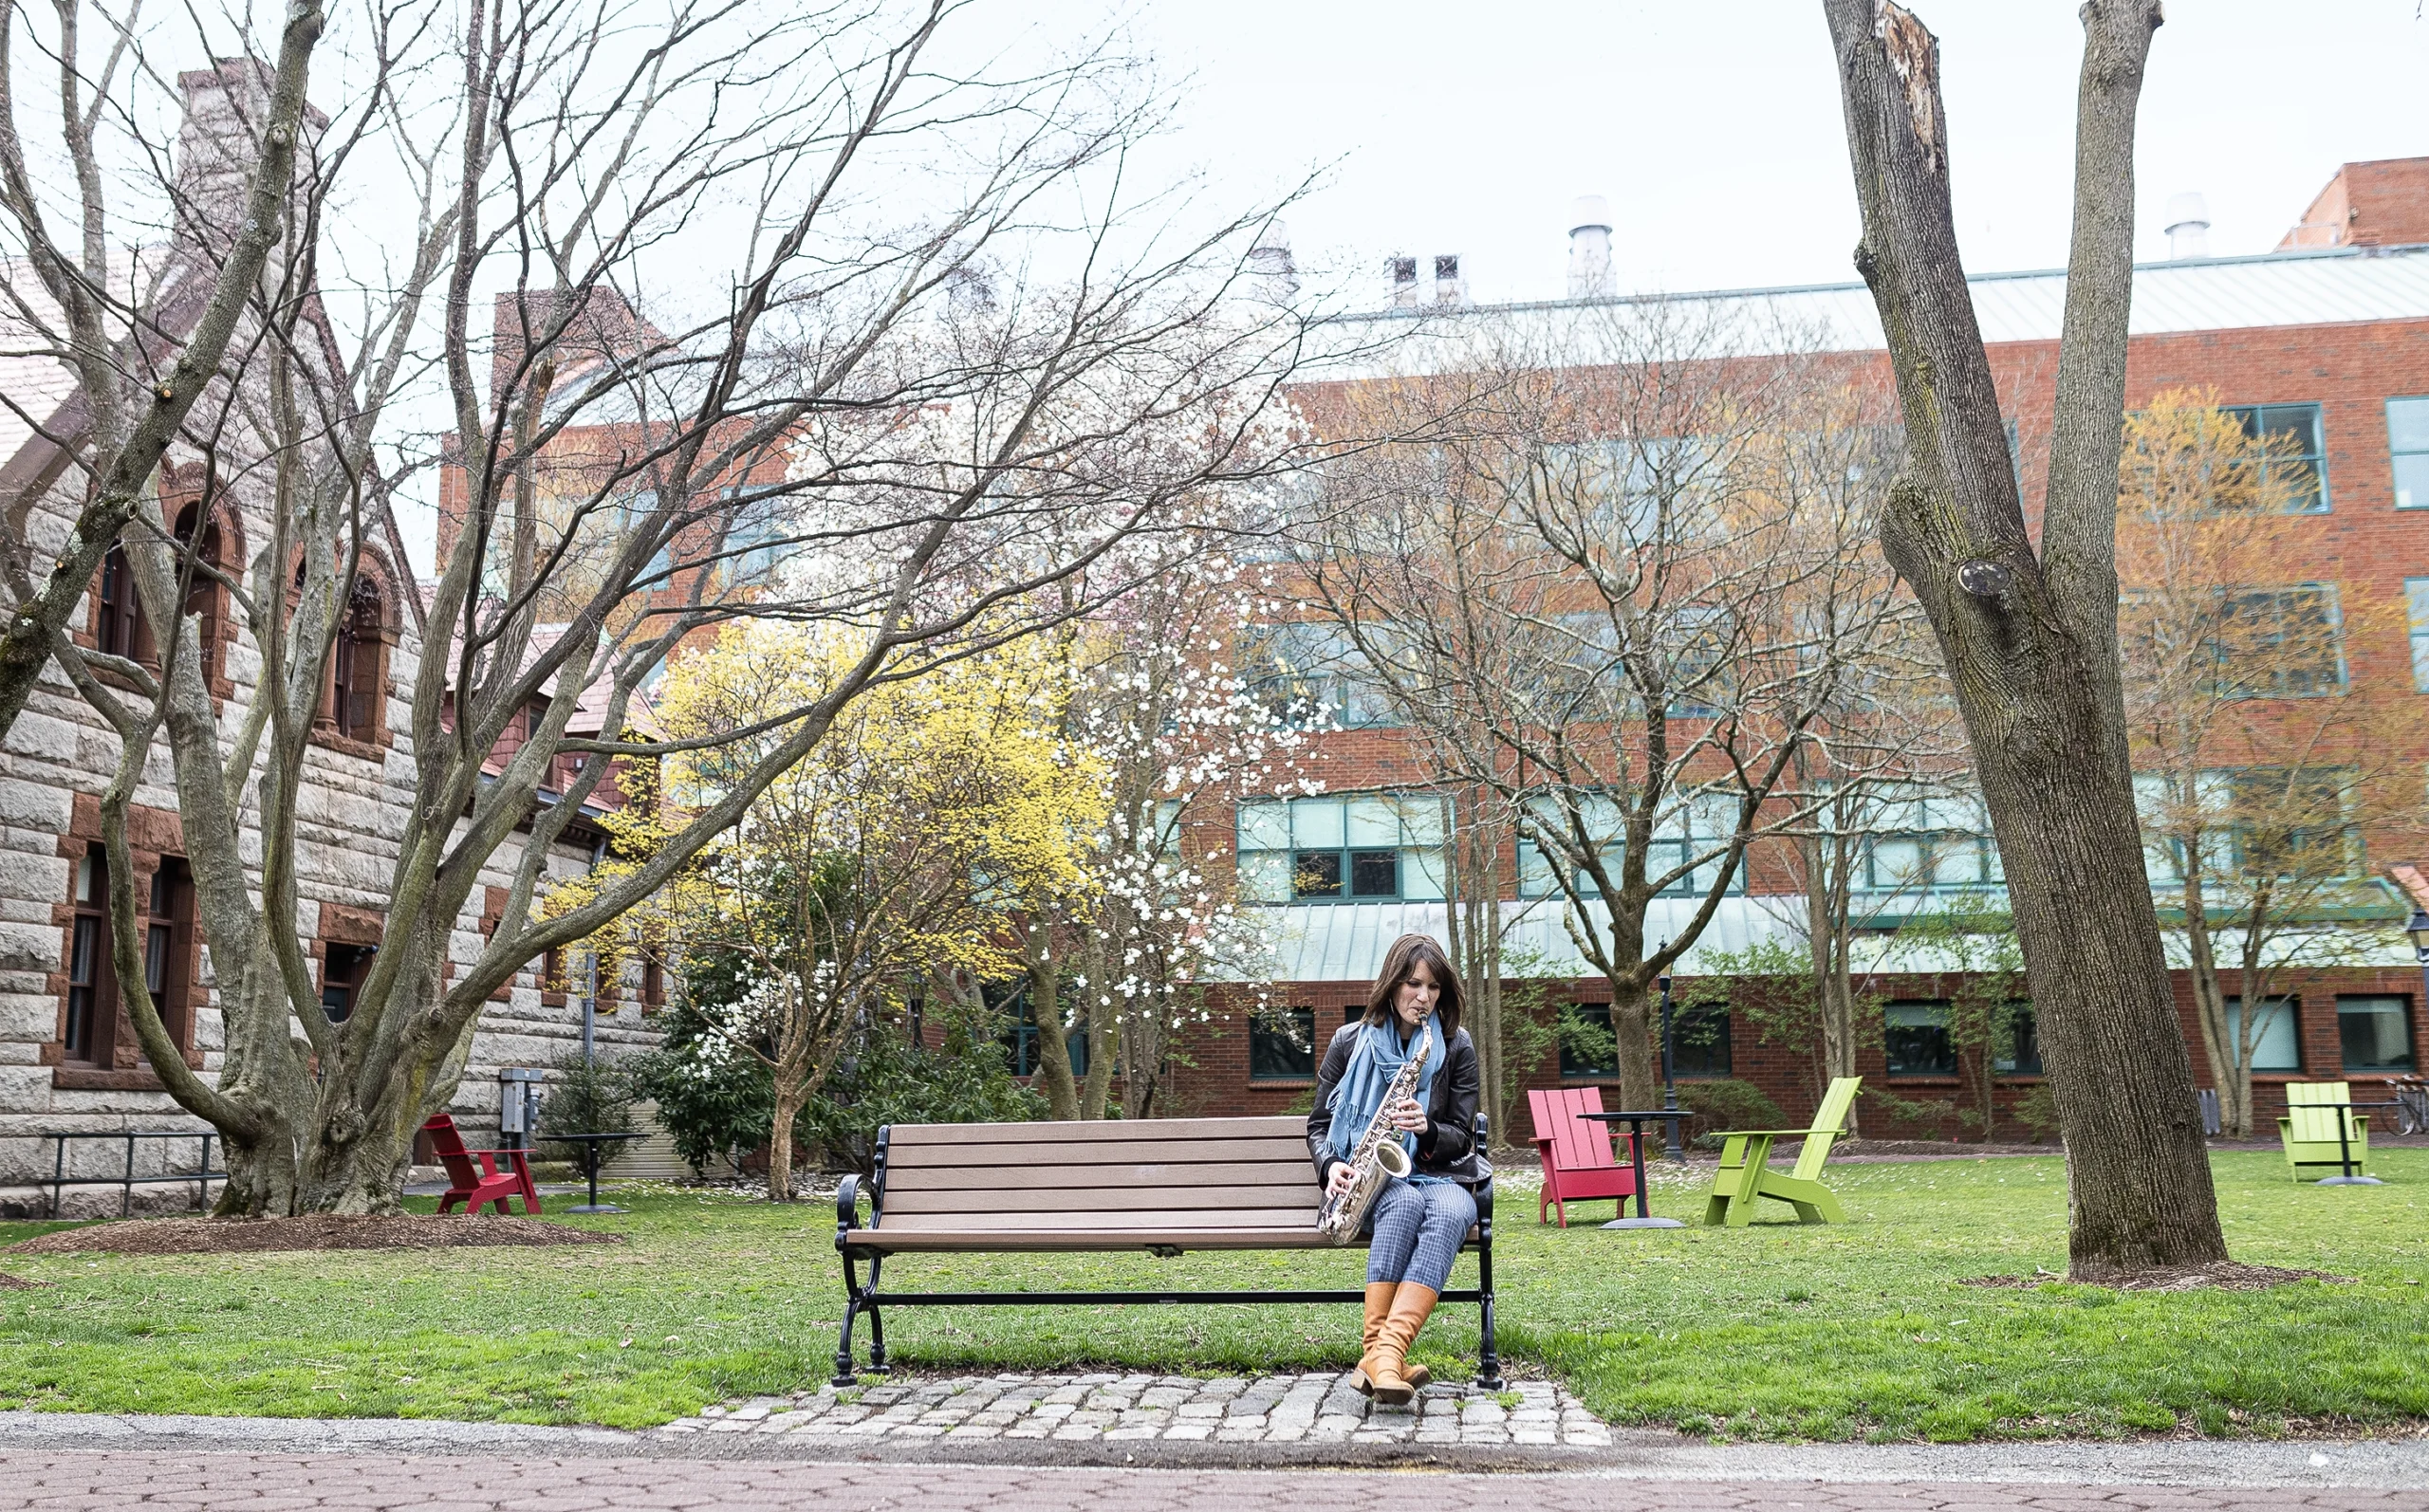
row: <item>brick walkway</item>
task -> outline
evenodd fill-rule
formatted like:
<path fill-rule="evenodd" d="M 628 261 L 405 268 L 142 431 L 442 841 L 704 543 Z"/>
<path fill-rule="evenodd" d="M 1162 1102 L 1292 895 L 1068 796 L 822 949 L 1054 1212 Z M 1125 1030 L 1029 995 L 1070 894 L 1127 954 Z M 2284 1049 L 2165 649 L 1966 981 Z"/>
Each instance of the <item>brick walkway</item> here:
<path fill-rule="evenodd" d="M 1783 1512 L 2271 1512 L 2300 1507 L 2346 1512 L 2429 1508 L 2429 1492 L 2305 1487 L 2234 1489 L 1906 1482 L 1855 1484 L 1632 1480 L 1586 1476 L 1386 1475 L 1339 1471 L 1275 1472 L 745 1462 L 204 1454 L 138 1450 L 104 1453 L 16 1450 L 0 1454 L 0 1512 L 39 1508 L 50 1512 L 306 1512 L 320 1508 L 375 1512 L 783 1512 L 812 1506 L 823 1512 L 1376 1512 L 1383 1507 L 1437 1512 L 1714 1512 L 1740 1508 Z"/>
<path fill-rule="evenodd" d="M 1406 1408 L 1378 1407 L 1353 1390 L 1348 1372 L 1208 1379 L 1145 1374 L 993 1374 L 890 1381 L 871 1376 L 865 1386 L 738 1401 L 666 1426 L 658 1433 L 780 1436 L 848 1449 L 877 1439 L 966 1443 L 1050 1439 L 1058 1443 L 1408 1444 L 1454 1448 L 1521 1447 L 1608 1448 L 1613 1435 L 1564 1388 L 1546 1381 L 1512 1381 L 1506 1392 L 1485 1392 L 1468 1382 L 1437 1382 Z"/>

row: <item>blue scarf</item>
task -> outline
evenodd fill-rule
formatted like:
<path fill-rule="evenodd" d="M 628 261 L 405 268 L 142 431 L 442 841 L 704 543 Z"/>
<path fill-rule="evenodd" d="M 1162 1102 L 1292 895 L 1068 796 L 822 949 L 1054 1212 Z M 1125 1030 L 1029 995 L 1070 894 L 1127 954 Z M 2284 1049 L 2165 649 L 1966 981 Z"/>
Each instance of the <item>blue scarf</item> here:
<path fill-rule="evenodd" d="M 1405 1046 L 1401 1043 L 1400 1021 L 1396 1013 L 1383 1023 L 1362 1023 L 1351 1056 L 1326 1104 L 1332 1114 L 1330 1147 L 1338 1158 L 1348 1159 L 1373 1119 L 1391 1082 L 1415 1048 L 1416 1037 Z M 1419 1033 L 1429 1047 L 1414 1096 L 1420 1107 L 1430 1104 L 1430 1089 L 1447 1055 L 1437 1015 L 1430 1015 Z M 1402 1133 L 1401 1145 L 1413 1159 L 1417 1151 L 1417 1134 Z"/>

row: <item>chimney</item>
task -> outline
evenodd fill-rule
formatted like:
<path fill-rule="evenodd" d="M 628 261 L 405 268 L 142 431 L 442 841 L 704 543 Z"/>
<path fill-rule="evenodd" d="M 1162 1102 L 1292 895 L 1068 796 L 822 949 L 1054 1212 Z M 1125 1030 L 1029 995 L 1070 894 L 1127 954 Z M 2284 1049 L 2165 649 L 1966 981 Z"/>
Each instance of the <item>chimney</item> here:
<path fill-rule="evenodd" d="M 1434 257 L 1435 278 L 1435 304 L 1443 307 L 1456 306 L 1464 303 L 1464 286 L 1460 277 L 1459 259 L 1456 254 L 1441 254 Z"/>
<path fill-rule="evenodd" d="M 1393 283 L 1392 304 L 1395 308 L 1413 308 L 1418 304 L 1418 259 L 1414 257 L 1396 257 L 1388 261 Z"/>
<path fill-rule="evenodd" d="M 1301 286 L 1296 274 L 1287 225 L 1278 219 L 1268 222 L 1249 251 L 1249 269 L 1257 297 L 1277 304 L 1286 304 L 1299 292 Z"/>
<path fill-rule="evenodd" d="M 214 60 L 212 68 L 179 72 L 182 111 L 176 150 L 173 194 L 178 239 L 206 249 L 213 257 L 223 256 L 235 230 L 242 222 L 250 180 L 260 151 L 260 135 L 267 123 L 274 69 L 260 58 L 241 57 Z M 300 197 L 316 167 L 316 148 L 328 118 L 306 104 L 296 162 L 293 194 Z"/>
<path fill-rule="evenodd" d="M 1572 205 L 1567 292 L 1570 299 L 1607 297 L 1616 293 L 1610 244 L 1611 224 L 1607 200 L 1600 194 L 1579 195 Z"/>
<path fill-rule="evenodd" d="M 2207 257 L 2206 235 L 2210 224 L 2205 196 L 2196 191 L 2177 194 L 2168 200 L 2165 230 L 2170 242 L 2169 256 L 2174 260 Z"/>

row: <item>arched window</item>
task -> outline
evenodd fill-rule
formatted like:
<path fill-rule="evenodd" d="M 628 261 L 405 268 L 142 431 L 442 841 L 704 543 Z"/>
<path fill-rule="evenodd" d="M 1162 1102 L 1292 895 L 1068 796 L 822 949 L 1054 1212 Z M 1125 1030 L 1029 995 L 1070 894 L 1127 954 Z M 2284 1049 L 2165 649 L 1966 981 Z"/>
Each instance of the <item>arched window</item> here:
<path fill-rule="evenodd" d="M 103 654 L 137 660 L 148 659 L 151 646 L 137 595 L 131 568 L 122 546 L 113 545 L 104 560 L 95 596 L 93 628 L 95 648 Z"/>
<path fill-rule="evenodd" d="M 225 571 L 223 533 L 215 520 L 203 526 L 197 562 L 182 611 L 196 619 L 201 654 L 200 670 L 207 683 L 221 676 L 221 642 L 226 623 L 224 588 L 219 581 L 202 569 L 204 564 Z M 201 513 L 199 503 L 183 508 L 174 525 L 174 536 L 182 547 L 191 546 Z"/>
<path fill-rule="evenodd" d="M 332 654 L 332 685 L 330 717 L 341 736 L 364 743 L 376 743 L 381 734 L 380 704 L 384 696 L 382 661 L 384 649 L 382 603 L 377 584 L 366 575 L 357 575 L 346 610 L 340 622 Z"/>

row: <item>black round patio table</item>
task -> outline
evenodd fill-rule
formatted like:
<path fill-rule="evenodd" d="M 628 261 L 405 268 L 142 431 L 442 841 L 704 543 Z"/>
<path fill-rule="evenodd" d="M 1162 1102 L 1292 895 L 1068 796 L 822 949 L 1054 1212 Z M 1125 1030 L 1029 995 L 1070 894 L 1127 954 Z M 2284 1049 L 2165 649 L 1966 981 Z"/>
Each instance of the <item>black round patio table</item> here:
<path fill-rule="evenodd" d="M 1631 1148 L 1639 1210 L 1636 1218 L 1621 1218 L 1600 1226 L 1608 1229 L 1671 1228 L 1686 1226 L 1680 1220 L 1650 1216 L 1647 1201 L 1648 1189 L 1642 1152 L 1642 1127 L 1647 1122 L 1665 1119 L 1675 1122 L 1691 1116 L 1690 1110 L 1649 1110 L 1578 1114 L 1582 1119 L 1608 1124 L 1623 1121 L 1631 1126 Z"/>
<path fill-rule="evenodd" d="M 573 1207 L 565 1211 L 577 1214 L 622 1213 L 628 1210 L 617 1206 L 600 1204 L 597 1188 L 602 1143 L 645 1138 L 645 1132 L 618 1133 L 542 1134 L 539 1138 L 546 1142 L 583 1143 L 586 1151 L 585 1166 L 588 1188 L 588 1200 L 585 1205 Z"/>

